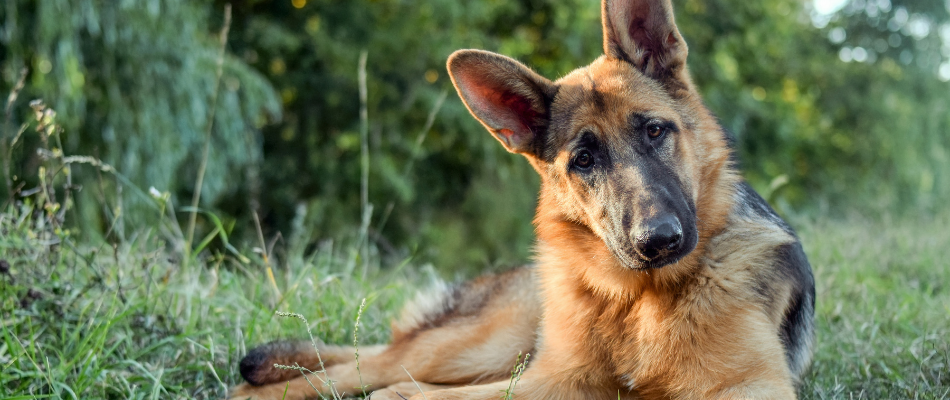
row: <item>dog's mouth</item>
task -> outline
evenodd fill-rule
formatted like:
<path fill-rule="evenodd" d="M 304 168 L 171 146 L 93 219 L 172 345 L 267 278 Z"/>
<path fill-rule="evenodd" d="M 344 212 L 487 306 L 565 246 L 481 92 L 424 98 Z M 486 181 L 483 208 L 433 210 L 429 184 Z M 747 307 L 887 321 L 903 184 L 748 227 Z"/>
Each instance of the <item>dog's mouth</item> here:
<path fill-rule="evenodd" d="M 636 270 L 647 270 L 658 269 L 674 263 L 683 258 L 686 254 L 674 254 L 662 255 L 652 259 L 646 259 L 634 251 L 627 252 L 623 251 L 613 251 L 614 255 L 623 266 L 629 269 Z"/>
<path fill-rule="evenodd" d="M 685 235 L 683 242 L 674 248 L 660 250 L 655 254 L 644 255 L 637 251 L 633 245 L 627 241 L 621 244 L 614 240 L 606 241 L 607 246 L 611 251 L 616 259 L 625 267 L 632 270 L 647 270 L 658 269 L 676 263 L 692 252 L 695 248 L 697 243 L 697 235 L 694 233 Z"/>

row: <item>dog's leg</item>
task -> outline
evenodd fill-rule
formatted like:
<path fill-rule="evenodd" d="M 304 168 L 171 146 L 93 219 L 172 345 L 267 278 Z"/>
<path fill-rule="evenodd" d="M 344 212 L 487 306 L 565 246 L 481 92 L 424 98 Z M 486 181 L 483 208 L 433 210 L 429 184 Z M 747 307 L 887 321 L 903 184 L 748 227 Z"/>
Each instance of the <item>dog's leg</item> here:
<path fill-rule="evenodd" d="M 277 400 L 281 399 L 294 400 L 299 400 L 319 398 L 322 393 L 329 393 L 328 389 L 323 387 L 323 385 L 316 377 L 309 375 L 305 378 L 299 371 L 293 371 L 299 375 L 295 378 L 282 382 L 273 383 L 260 386 L 253 386 L 247 383 L 239 385 L 231 389 L 229 393 L 228 400 Z"/>
<path fill-rule="evenodd" d="M 310 341 L 304 340 L 297 341 L 277 341 L 258 346 L 248 353 L 241 361 L 239 367 L 241 374 L 250 385 L 257 386 L 286 381 L 300 376 L 300 372 L 295 370 L 276 368 L 275 364 L 290 366 L 298 366 L 314 371 L 320 370 L 321 366 L 326 367 L 355 360 L 356 349 L 349 346 L 334 346 L 318 343 L 316 349 Z M 370 356 L 382 353 L 386 349 L 387 345 L 377 345 L 360 348 L 360 356 Z"/>
<path fill-rule="evenodd" d="M 483 385 L 468 386 L 430 392 L 426 390 L 425 395 L 419 394 L 409 398 L 413 400 L 494 400 L 501 398 L 510 398 L 526 400 L 600 400 L 633 399 L 627 391 L 619 392 L 613 392 L 598 388 L 586 387 L 570 381 L 551 381 L 546 377 L 535 374 L 531 377 L 527 372 L 512 389 L 510 380 L 505 380 Z"/>
<path fill-rule="evenodd" d="M 358 395 L 389 386 L 394 383 L 409 379 L 399 367 L 400 361 L 393 359 L 399 352 L 385 352 L 363 356 L 362 348 L 359 369 L 355 361 L 334 364 L 327 367 L 325 373 L 319 371 L 303 376 L 300 371 L 289 370 L 294 376 L 287 376 L 284 380 L 256 386 L 245 383 L 234 388 L 229 396 L 229 400 L 241 400 L 245 399 L 258 400 L 300 400 L 322 397 L 333 397 L 335 393 L 343 397 Z"/>
<path fill-rule="evenodd" d="M 445 384 L 462 384 L 503 379 L 507 376 L 517 361 L 517 354 L 530 352 L 534 346 L 534 332 L 537 321 L 532 318 L 523 318 L 516 303 L 507 308 L 503 307 L 493 312 L 491 317 L 479 318 L 463 318 L 441 327 L 421 330 L 403 336 L 379 354 L 365 357 L 361 355 L 358 371 L 356 361 L 333 365 L 327 368 L 327 375 L 338 393 L 358 394 L 362 384 L 367 392 L 414 379 L 418 382 Z M 249 398 L 256 400 L 282 400 L 285 387 L 288 383 L 277 382 L 261 386 L 239 385 L 229 398 L 235 400 Z M 319 396 L 305 379 L 298 377 L 289 381 L 286 399 L 304 399 Z M 311 382 L 321 394 L 329 395 L 330 389 L 311 377 Z"/>
<path fill-rule="evenodd" d="M 416 304 L 408 307 L 404 321 L 394 327 L 393 343 L 386 347 L 360 351 L 359 369 L 354 361 L 327 366 L 327 373 L 338 393 L 362 393 L 361 385 L 368 392 L 402 382 L 414 381 L 435 384 L 459 385 L 507 379 L 520 354 L 534 352 L 537 329 L 541 314 L 535 279 L 530 269 L 520 269 L 503 274 L 483 277 L 454 288 L 446 288 L 436 296 L 429 296 L 428 304 Z M 299 372 L 281 370 L 280 380 L 269 379 L 264 386 L 241 385 L 234 390 L 231 399 L 241 399 L 247 396 L 256 399 L 282 399 L 286 379 L 291 379 L 287 399 L 301 399 L 318 396 L 307 381 L 299 377 Z M 286 352 L 262 352 L 269 356 L 255 364 L 264 368 L 270 363 L 272 369 L 273 354 L 288 354 L 296 356 L 304 352 L 299 347 Z M 353 354 L 349 348 L 335 348 L 330 355 L 334 360 Z M 329 394 L 329 389 L 314 381 L 314 386 L 324 395 Z M 293 360 L 280 363 L 293 365 Z"/>
<path fill-rule="evenodd" d="M 445 289 L 441 296 L 430 298 L 427 305 L 415 305 L 424 313 L 407 312 L 394 329 L 394 342 L 383 355 L 392 354 L 391 361 L 401 373 L 400 381 L 408 381 L 409 377 L 400 367 L 404 367 L 415 381 L 440 384 L 468 384 L 500 380 L 508 378 L 519 357 L 535 351 L 536 334 L 541 315 L 541 305 L 537 293 L 537 283 L 532 269 L 521 268 L 498 275 L 484 276 L 457 287 Z"/>
<path fill-rule="evenodd" d="M 540 304 L 536 297 L 535 280 L 530 270 L 523 269 L 500 275 L 483 277 L 456 288 L 446 290 L 439 307 L 427 307 L 427 314 L 411 318 L 416 324 L 396 324 L 393 343 L 378 355 L 360 358 L 359 375 L 353 362 L 328 368 L 329 378 L 338 381 L 337 389 L 359 387 L 361 377 L 363 385 L 370 385 L 371 389 L 386 387 L 396 383 L 414 381 L 432 384 L 457 385 L 503 380 L 509 377 L 512 369 L 518 361 L 519 353 L 523 355 L 534 351 L 540 314 Z"/>
<path fill-rule="evenodd" d="M 384 389 L 375 391 L 367 398 L 371 400 L 406 400 L 415 395 L 420 394 L 420 387 L 423 394 L 455 387 L 454 385 L 440 385 L 415 382 L 402 382 L 390 386 Z"/>
<path fill-rule="evenodd" d="M 306 367 L 316 374 L 308 374 L 305 378 L 300 371 L 280 369 L 272 366 L 259 366 L 262 370 L 266 367 L 269 372 L 268 381 L 261 385 L 242 384 L 232 389 L 228 399 L 276 400 L 280 399 L 295 400 L 331 396 L 335 393 L 345 397 L 371 391 L 408 379 L 400 367 L 399 355 L 406 350 L 404 345 L 394 347 L 388 346 L 372 346 L 360 349 L 360 362 L 358 367 L 355 358 L 355 349 L 351 347 L 320 346 L 321 358 L 325 358 L 324 363 L 327 372 L 321 372 L 318 366 Z M 304 357 L 299 353 L 292 353 L 294 362 L 280 363 L 286 365 L 301 364 L 301 360 L 310 364 L 317 363 L 314 351 L 313 355 Z M 265 362 L 273 362 L 280 352 L 270 352 Z M 286 347 L 269 344 L 261 348 L 279 349 Z M 401 362 L 411 365 L 412 358 Z M 410 346 L 409 350 L 416 350 Z"/>

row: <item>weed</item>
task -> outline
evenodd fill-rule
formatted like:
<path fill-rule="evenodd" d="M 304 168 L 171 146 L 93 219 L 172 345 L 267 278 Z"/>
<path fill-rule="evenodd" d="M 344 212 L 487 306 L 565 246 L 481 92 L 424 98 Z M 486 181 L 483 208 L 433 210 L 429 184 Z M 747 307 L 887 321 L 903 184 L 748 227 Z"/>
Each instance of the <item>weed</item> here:
<path fill-rule="evenodd" d="M 191 205 L 192 209 L 189 219 L 185 249 L 188 252 L 185 257 L 186 263 L 192 250 L 191 247 L 194 237 L 194 231 L 196 222 L 197 210 L 200 201 L 204 178 L 210 153 L 211 138 L 221 79 L 222 79 L 224 59 L 231 21 L 231 4 L 225 4 L 224 21 L 219 37 L 219 51 L 216 61 L 216 71 L 212 95 L 204 141 L 202 155 L 195 183 L 192 201 Z"/>
<path fill-rule="evenodd" d="M 353 342 L 354 347 L 355 351 L 354 355 L 356 364 L 356 368 L 358 373 L 360 384 L 360 390 L 365 398 L 366 395 L 365 389 L 369 386 L 363 383 L 362 376 L 360 371 L 359 354 L 359 343 L 358 336 L 360 320 L 366 305 L 366 299 L 364 298 L 361 302 L 356 318 L 354 325 Z"/>
<path fill-rule="evenodd" d="M 404 366 L 400 365 L 401 368 L 405 371 L 407 375 L 410 379 L 415 385 L 419 392 L 423 397 L 423 399 L 428 400 L 426 394 L 418 383 L 412 376 L 411 374 Z"/>
<path fill-rule="evenodd" d="M 276 364 L 274 366 L 275 368 L 296 370 L 301 372 L 308 383 L 314 390 L 315 392 L 320 393 L 310 380 L 308 375 L 314 376 L 317 379 L 325 386 L 329 387 L 332 395 L 334 399 L 339 399 L 340 396 L 335 387 L 333 382 L 327 374 L 326 369 L 318 348 L 317 342 L 313 335 L 308 320 L 300 314 L 279 311 L 275 313 L 282 317 L 289 317 L 298 319 L 304 322 L 307 327 L 307 332 L 313 348 L 318 358 L 320 370 L 316 371 L 312 371 L 298 365 L 291 366 Z M 317 375 L 323 373 L 323 379 Z"/>
<path fill-rule="evenodd" d="M 527 365 L 530 353 L 524 355 L 522 360 L 522 355 L 520 351 L 516 359 L 516 363 L 512 370 L 511 376 L 508 387 L 501 398 L 505 400 L 510 400 L 514 399 L 514 390 L 522 375 Z"/>

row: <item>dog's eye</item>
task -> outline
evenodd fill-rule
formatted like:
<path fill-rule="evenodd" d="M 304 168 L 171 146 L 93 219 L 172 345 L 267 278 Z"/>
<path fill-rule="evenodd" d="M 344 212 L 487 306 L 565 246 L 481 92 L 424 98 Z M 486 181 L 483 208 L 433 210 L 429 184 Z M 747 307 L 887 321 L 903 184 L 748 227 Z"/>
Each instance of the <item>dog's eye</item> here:
<path fill-rule="evenodd" d="M 652 139 L 658 139 L 666 133 L 666 128 L 658 123 L 649 123 L 646 128 L 647 135 Z"/>
<path fill-rule="evenodd" d="M 594 164 L 594 158 L 589 150 L 584 149 L 577 153 L 577 154 L 574 158 L 573 165 L 580 169 L 585 170 L 591 168 Z"/>

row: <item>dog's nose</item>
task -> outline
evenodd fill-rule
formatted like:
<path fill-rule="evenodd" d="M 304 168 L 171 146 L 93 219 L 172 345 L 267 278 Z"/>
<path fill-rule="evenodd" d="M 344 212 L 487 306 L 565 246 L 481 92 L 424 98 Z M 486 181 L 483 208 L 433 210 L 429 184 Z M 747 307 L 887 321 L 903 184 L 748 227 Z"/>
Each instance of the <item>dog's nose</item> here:
<path fill-rule="evenodd" d="M 647 260 L 652 260 L 665 253 L 676 250 L 680 245 L 682 241 L 683 235 L 682 227 L 678 219 L 672 215 L 667 215 L 661 217 L 655 218 L 647 223 L 641 231 L 634 239 L 637 250 L 640 255 Z"/>

